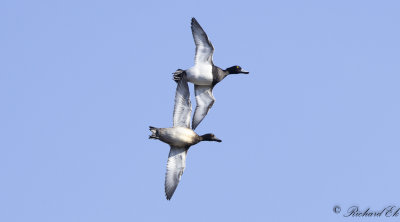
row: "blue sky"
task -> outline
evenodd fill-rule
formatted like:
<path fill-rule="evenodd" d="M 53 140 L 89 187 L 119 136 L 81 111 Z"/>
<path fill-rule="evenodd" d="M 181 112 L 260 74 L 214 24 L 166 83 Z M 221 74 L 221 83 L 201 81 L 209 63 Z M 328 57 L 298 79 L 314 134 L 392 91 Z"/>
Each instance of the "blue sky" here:
<path fill-rule="evenodd" d="M 400 3 L 396 1 L 125 1 L 6 1 L 0 3 L 0 150 L 0 221 L 58 221 L 285 221 L 356 221 L 333 212 L 333 206 L 338 205 L 344 210 L 353 205 L 378 210 L 390 205 L 399 205 L 400 103 L 400 40 Z M 213 132 L 223 143 L 204 142 L 190 148 L 185 173 L 171 201 L 165 200 L 163 184 L 169 146 L 160 142 L 148 139 L 148 126 L 171 127 L 175 84 L 171 79 L 173 70 L 193 66 L 194 45 L 190 29 L 190 18 L 195 16 L 207 33 L 215 48 L 214 63 L 223 68 L 240 64 L 250 75 L 229 76 L 213 90 L 216 102 L 196 131 L 200 134 Z M 382 218 L 363 218 L 362 221 L 382 221 Z"/>

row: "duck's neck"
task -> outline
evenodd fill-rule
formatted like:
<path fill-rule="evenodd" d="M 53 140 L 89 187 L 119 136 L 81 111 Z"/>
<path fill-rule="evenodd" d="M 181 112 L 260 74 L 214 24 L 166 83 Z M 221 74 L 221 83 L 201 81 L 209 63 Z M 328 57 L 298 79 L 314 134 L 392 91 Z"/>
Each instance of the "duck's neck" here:
<path fill-rule="evenodd" d="M 213 70 L 213 80 L 212 85 L 213 87 L 218 83 L 224 79 L 225 77 L 229 75 L 229 71 L 228 70 L 224 70 L 220 68 L 215 66 L 213 69 L 215 68 L 215 70 Z"/>
<path fill-rule="evenodd" d="M 223 70 L 223 78 L 224 78 L 232 73 L 228 72 L 230 71 L 226 69 L 227 70 Z"/>

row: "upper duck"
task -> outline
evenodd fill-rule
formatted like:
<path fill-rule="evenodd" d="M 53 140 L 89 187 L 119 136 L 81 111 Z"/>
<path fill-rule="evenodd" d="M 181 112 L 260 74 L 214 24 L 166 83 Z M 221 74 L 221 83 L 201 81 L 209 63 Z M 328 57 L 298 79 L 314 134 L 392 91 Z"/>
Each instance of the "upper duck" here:
<path fill-rule="evenodd" d="M 153 134 L 148 137 L 151 139 L 158 139 L 170 145 L 170 150 L 167 165 L 167 170 L 165 178 L 165 190 L 166 198 L 170 200 L 177 187 L 185 168 L 187 152 L 190 147 L 202 141 L 212 141 L 221 142 L 221 140 L 215 137 L 215 135 L 210 133 L 200 136 L 193 131 L 190 127 L 190 120 L 192 108 L 190 100 L 190 94 L 187 81 L 186 76 L 182 76 L 181 80 L 178 81 L 175 97 L 175 102 L 173 116 L 173 127 L 169 128 L 158 128 L 150 126 L 150 130 Z"/>
<path fill-rule="evenodd" d="M 213 64 L 213 56 L 214 48 L 212 44 L 209 40 L 205 32 L 195 18 L 192 18 L 191 23 L 191 28 L 196 48 L 194 66 L 186 70 L 178 69 L 174 74 L 173 80 L 179 81 L 183 74 L 186 72 L 187 80 L 195 85 L 196 105 L 196 109 L 193 117 L 192 128 L 195 129 L 207 114 L 215 101 L 212 91 L 213 87 L 227 76 L 230 74 L 248 74 L 249 72 L 236 65 L 228 68 L 224 70 L 218 67 Z"/>

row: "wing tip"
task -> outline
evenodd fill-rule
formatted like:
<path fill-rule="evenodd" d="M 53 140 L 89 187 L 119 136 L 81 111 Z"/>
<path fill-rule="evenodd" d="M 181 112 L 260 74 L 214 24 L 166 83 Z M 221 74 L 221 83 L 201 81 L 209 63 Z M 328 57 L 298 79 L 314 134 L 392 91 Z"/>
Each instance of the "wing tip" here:
<path fill-rule="evenodd" d="M 165 182 L 165 196 L 168 201 L 170 201 L 175 191 L 174 189 L 171 193 L 171 191 L 167 184 Z"/>
<path fill-rule="evenodd" d="M 166 200 L 170 201 L 172 197 L 173 196 L 168 196 L 166 193 Z"/>
<path fill-rule="evenodd" d="M 201 27 L 197 20 L 193 17 L 192 17 L 191 21 L 191 25 L 192 27 L 195 26 L 200 26 Z"/>
<path fill-rule="evenodd" d="M 168 201 L 170 201 L 174 193 L 176 188 L 171 190 L 169 186 L 169 189 L 166 184 L 165 186 L 165 196 Z"/>

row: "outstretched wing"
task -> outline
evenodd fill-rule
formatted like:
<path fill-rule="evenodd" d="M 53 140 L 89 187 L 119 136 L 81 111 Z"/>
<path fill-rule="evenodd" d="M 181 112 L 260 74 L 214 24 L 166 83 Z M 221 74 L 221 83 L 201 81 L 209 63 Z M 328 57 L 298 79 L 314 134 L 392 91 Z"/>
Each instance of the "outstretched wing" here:
<path fill-rule="evenodd" d="M 165 179 L 165 192 L 167 200 L 170 200 L 176 189 L 178 185 L 185 168 L 187 152 L 189 150 L 185 148 L 180 148 L 171 146 L 167 164 L 167 169 Z"/>
<path fill-rule="evenodd" d="M 186 77 L 185 73 L 179 81 L 177 85 L 175 97 L 175 102 L 173 116 L 173 126 L 180 126 L 190 128 L 190 119 L 191 115 L 192 107 L 190 99 L 190 94 Z"/>
<path fill-rule="evenodd" d="M 206 34 L 200 25 L 195 18 L 192 18 L 191 23 L 191 27 L 194 40 L 196 46 L 195 59 L 195 64 L 202 63 L 212 64 L 212 58 L 214 50 L 214 49 Z"/>
<path fill-rule="evenodd" d="M 192 124 L 192 128 L 193 130 L 197 127 L 207 114 L 210 108 L 211 108 L 215 101 L 215 99 L 212 94 L 212 86 L 207 86 L 195 85 L 196 105 L 195 113 L 194 114 Z"/>

